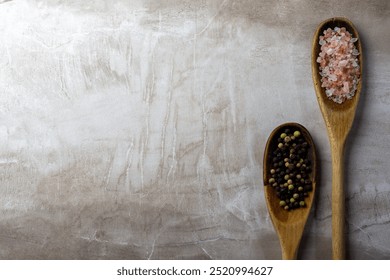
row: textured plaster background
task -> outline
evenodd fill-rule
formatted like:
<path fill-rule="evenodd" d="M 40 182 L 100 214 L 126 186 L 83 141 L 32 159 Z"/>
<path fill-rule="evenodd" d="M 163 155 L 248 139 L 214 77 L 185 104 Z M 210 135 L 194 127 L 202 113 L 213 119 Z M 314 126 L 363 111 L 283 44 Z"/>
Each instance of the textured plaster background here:
<path fill-rule="evenodd" d="M 311 80 L 310 53 L 312 36 L 320 21 L 333 16 L 346 16 L 354 22 L 361 35 L 365 54 L 364 89 L 346 153 L 346 173 L 348 244 L 348 257 L 352 259 L 390 259 L 390 121 L 390 35 L 390 2 L 386 0 L 352 1 L 227 1 L 158 0 L 118 1 L 44 1 L 2 0 L 0 7 L 0 259 L 277 259 L 281 257 L 279 245 L 266 209 L 262 186 L 262 156 L 267 137 L 275 126 L 288 121 L 300 122 L 310 130 L 319 150 L 321 170 L 316 204 L 306 229 L 299 256 L 305 259 L 331 259 L 331 177 L 329 144 Z"/>

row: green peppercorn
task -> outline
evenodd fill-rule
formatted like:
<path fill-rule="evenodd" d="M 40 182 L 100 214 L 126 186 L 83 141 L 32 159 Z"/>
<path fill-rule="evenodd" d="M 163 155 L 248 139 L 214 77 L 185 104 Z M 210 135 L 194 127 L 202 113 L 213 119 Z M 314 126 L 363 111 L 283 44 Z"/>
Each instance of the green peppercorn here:
<path fill-rule="evenodd" d="M 286 133 L 282 133 L 280 136 L 280 138 L 284 139 L 287 135 Z"/>
<path fill-rule="evenodd" d="M 293 196 L 294 199 L 298 199 L 299 198 L 299 194 L 298 193 L 294 193 Z"/>
<path fill-rule="evenodd" d="M 301 186 L 299 186 L 298 189 L 299 192 L 301 192 L 305 189 Z"/>
<path fill-rule="evenodd" d="M 293 182 L 290 178 L 287 182 L 290 186 Z"/>
<path fill-rule="evenodd" d="M 274 178 L 270 178 L 269 181 L 270 185 L 271 184 L 275 182 L 275 179 Z"/>
<path fill-rule="evenodd" d="M 303 207 L 305 206 L 305 202 L 304 201 L 300 201 L 299 204 L 302 208 Z"/>
<path fill-rule="evenodd" d="M 288 174 L 284 176 L 284 179 L 287 180 L 289 179 L 289 175 Z"/>
<path fill-rule="evenodd" d="M 279 143 L 278 146 L 278 148 L 283 148 L 283 144 L 281 143 Z"/>
<path fill-rule="evenodd" d="M 286 205 L 286 202 L 282 200 L 279 202 L 279 204 L 282 208 L 283 207 Z"/>
<path fill-rule="evenodd" d="M 289 206 L 287 205 L 285 206 L 284 207 L 285 210 L 289 210 Z"/>
<path fill-rule="evenodd" d="M 289 186 L 288 184 L 288 189 L 291 190 L 295 189 L 294 188 L 294 187 L 291 183 Z"/>
<path fill-rule="evenodd" d="M 276 173 L 275 169 L 271 169 L 270 172 L 271 174 L 275 174 Z"/>
<path fill-rule="evenodd" d="M 299 137 L 301 135 L 300 131 L 294 131 L 293 135 L 296 137 Z"/>
<path fill-rule="evenodd" d="M 295 199 L 294 198 L 290 198 L 290 202 L 293 203 L 295 202 Z"/>

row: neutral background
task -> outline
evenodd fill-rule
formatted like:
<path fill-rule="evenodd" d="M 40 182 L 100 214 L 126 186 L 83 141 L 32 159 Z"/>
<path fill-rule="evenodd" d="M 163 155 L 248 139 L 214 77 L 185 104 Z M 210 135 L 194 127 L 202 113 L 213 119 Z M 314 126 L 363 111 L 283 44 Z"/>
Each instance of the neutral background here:
<path fill-rule="evenodd" d="M 265 143 L 272 129 L 283 122 L 296 121 L 308 127 L 318 148 L 321 169 L 317 198 L 306 229 L 299 256 L 304 259 L 331 259 L 331 176 L 329 143 L 311 80 L 310 55 L 312 37 L 317 26 L 322 20 L 334 16 L 346 16 L 355 24 L 361 36 L 365 57 L 364 88 L 346 153 L 346 168 L 348 255 L 350 259 L 390 259 L 390 106 L 390 2 L 386 0 L 370 1 L 228 1 L 158 0 L 118 1 L 45 1 L 1 0 L 0 8 L 0 259 L 280 259 L 281 253 L 265 204 L 262 183 L 262 160 Z"/>

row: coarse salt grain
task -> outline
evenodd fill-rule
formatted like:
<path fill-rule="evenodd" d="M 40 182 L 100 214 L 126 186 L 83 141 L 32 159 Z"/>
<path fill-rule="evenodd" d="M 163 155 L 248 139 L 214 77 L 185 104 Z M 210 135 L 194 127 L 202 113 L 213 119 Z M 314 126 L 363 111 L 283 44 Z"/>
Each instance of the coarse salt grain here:
<path fill-rule="evenodd" d="M 355 95 L 360 77 L 360 68 L 358 58 L 359 52 L 354 44 L 357 40 L 357 38 L 353 38 L 351 33 L 346 30 L 345 27 L 336 27 L 333 29 L 327 28 L 319 38 L 319 43 L 322 48 L 316 61 L 318 62 L 321 78 L 321 85 L 325 90 L 327 97 L 339 104 L 343 103 L 345 100 L 350 99 Z"/>

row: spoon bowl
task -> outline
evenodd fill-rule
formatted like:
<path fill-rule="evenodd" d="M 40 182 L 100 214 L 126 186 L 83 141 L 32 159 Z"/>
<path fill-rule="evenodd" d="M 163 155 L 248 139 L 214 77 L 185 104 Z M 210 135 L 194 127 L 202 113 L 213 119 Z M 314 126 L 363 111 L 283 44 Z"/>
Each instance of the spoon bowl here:
<path fill-rule="evenodd" d="M 360 67 L 360 71 L 362 71 L 362 47 L 358 33 L 352 22 L 345 18 L 339 17 L 335 17 L 324 21 L 318 26 L 313 38 L 312 47 L 312 55 L 311 59 L 312 75 L 317 98 L 320 105 L 321 110 L 324 115 L 327 127 L 332 130 L 332 134 L 345 135 L 346 128 L 341 130 L 337 129 L 337 126 L 332 126 L 328 127 L 328 120 L 330 116 L 339 118 L 344 121 L 346 118 L 348 121 L 347 125 L 351 126 L 354 115 L 362 87 L 361 78 L 358 84 L 356 92 L 353 98 L 346 101 L 340 104 L 338 104 L 327 98 L 324 88 L 321 87 L 321 78 L 318 64 L 316 61 L 320 52 L 319 37 L 326 28 L 344 27 L 351 33 L 353 37 L 358 38 L 357 42 L 354 43 L 359 52 L 358 58 Z"/>
<path fill-rule="evenodd" d="M 362 73 L 363 65 L 362 48 L 358 32 L 350 20 L 342 17 L 334 17 L 326 20 L 320 23 L 314 35 L 312 45 L 312 55 L 311 59 L 312 77 L 317 98 L 327 129 L 331 149 L 332 159 L 332 247 L 334 259 L 345 259 L 345 203 L 343 183 L 343 163 L 345 144 L 346 139 L 351 129 L 362 87 Z M 319 37 L 328 27 L 332 29 L 336 27 L 345 27 L 354 37 L 358 39 L 355 45 L 359 53 L 358 58 L 360 69 L 360 78 L 355 95 L 350 99 L 338 104 L 327 98 L 324 88 L 321 87 L 321 79 L 319 67 L 316 61 L 320 52 Z"/>
<path fill-rule="evenodd" d="M 270 135 L 266 144 L 263 161 L 263 176 L 265 197 L 270 216 L 276 232 L 279 238 L 283 259 L 296 259 L 299 246 L 302 237 L 303 231 L 313 203 L 316 187 L 316 161 L 317 161 L 314 143 L 311 136 L 305 127 L 297 123 L 285 123 L 274 129 Z M 299 130 L 306 141 L 310 146 L 308 157 L 312 163 L 312 170 L 309 177 L 312 183 L 312 190 L 305 199 L 306 207 L 294 209 L 289 211 L 284 209 L 279 204 L 279 200 L 273 187 L 269 185 L 270 173 L 272 166 L 272 153 L 276 148 L 278 144 L 277 140 L 280 134 L 287 128 L 293 131 L 295 130 Z"/>

